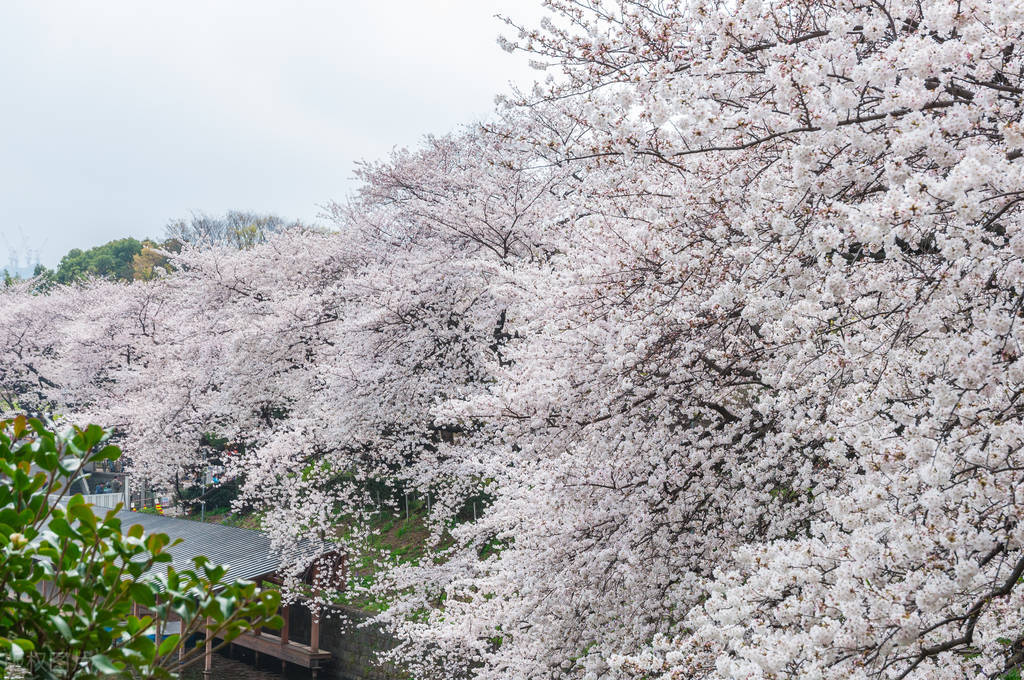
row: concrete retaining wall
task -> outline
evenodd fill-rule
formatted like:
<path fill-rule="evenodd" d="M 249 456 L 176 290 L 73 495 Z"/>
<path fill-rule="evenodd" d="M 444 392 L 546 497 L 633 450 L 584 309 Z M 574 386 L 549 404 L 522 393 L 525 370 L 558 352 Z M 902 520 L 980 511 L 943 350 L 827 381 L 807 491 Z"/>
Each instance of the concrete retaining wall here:
<path fill-rule="evenodd" d="M 321 620 L 320 649 L 332 652 L 332 661 L 319 674 L 319 678 L 334 680 L 400 680 L 403 676 L 393 668 L 379 666 L 375 660 L 375 652 L 392 648 L 395 644 L 392 638 L 372 624 L 366 626 L 356 625 L 372 620 L 371 616 L 363 611 L 347 608 L 337 608 L 337 612 L 344 613 L 351 622 L 342 622 L 335 614 Z M 310 612 L 302 606 L 290 607 L 289 623 L 291 639 L 308 644 L 310 632 Z"/>

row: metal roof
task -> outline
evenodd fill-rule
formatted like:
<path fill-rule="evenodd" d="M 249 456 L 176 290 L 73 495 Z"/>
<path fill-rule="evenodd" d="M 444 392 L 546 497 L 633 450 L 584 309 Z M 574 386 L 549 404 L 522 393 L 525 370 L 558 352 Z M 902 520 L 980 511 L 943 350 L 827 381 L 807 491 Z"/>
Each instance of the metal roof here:
<path fill-rule="evenodd" d="M 132 525 L 141 524 L 146 534 L 159 533 L 167 534 L 173 540 L 181 537 L 182 542 L 167 549 L 172 558 L 171 564 L 177 571 L 195 568 L 191 558 L 201 555 L 206 556 L 211 563 L 228 566 L 227 579 L 253 579 L 276 572 L 292 563 L 271 549 L 271 537 L 259 531 L 166 516 L 127 511 L 122 511 L 117 514 L 125 533 Z M 314 555 L 301 555 L 297 557 L 311 557 Z"/>

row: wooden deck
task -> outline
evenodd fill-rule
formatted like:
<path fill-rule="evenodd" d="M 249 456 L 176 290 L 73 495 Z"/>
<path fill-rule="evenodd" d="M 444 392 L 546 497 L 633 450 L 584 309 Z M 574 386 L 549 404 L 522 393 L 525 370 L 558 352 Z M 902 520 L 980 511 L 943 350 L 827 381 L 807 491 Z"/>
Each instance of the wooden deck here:
<path fill-rule="evenodd" d="M 326 651 L 313 651 L 310 646 L 292 641 L 282 641 L 280 637 L 272 634 L 264 633 L 257 635 L 250 633 L 245 633 L 232 640 L 233 644 L 301 666 L 312 669 L 318 669 L 332 657 L 331 653 Z"/>

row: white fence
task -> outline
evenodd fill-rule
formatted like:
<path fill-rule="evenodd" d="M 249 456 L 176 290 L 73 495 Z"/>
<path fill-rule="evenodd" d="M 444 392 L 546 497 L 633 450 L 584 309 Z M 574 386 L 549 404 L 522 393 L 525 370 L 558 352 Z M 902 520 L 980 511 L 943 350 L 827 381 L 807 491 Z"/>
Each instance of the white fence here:
<path fill-rule="evenodd" d="M 124 492 L 117 492 L 115 493 L 93 494 L 82 494 L 83 498 L 86 503 L 90 503 L 99 508 L 114 509 L 118 503 L 124 503 L 127 510 L 129 506 Z M 63 505 L 67 503 L 69 496 L 60 497 L 59 503 Z M 58 497 L 51 495 L 51 501 L 58 502 Z"/>

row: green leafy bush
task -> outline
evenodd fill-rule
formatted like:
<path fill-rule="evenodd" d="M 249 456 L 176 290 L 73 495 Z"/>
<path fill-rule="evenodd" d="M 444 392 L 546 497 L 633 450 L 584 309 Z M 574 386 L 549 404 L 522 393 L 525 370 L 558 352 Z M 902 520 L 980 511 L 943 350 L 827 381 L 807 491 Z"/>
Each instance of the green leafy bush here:
<path fill-rule="evenodd" d="M 196 557 L 193 569 L 181 571 L 162 567 L 172 559 L 167 550 L 172 544 L 166 534 L 145 535 L 138 524 L 124 531 L 114 509 L 99 517 L 80 495 L 66 497 L 68 486 L 88 461 L 114 460 L 121 455 L 117 447 L 105 445 L 106 433 L 96 425 L 56 433 L 38 420 L 21 417 L 0 422 L 0 586 L 4 590 L 0 612 L 0 680 L 17 667 L 39 678 L 175 677 L 177 670 L 202 659 L 202 648 L 183 650 L 183 663 L 179 665 L 178 652 L 189 632 L 208 629 L 225 644 L 246 630 L 258 626 L 280 627 L 279 592 L 258 589 L 254 583 L 225 580 L 226 568 Z M 159 645 L 147 634 L 153 625 L 162 630 L 171 617 L 182 619 L 185 636 L 176 634 L 164 637 Z M 133 602 L 155 613 L 151 616 L 133 616 Z"/>

